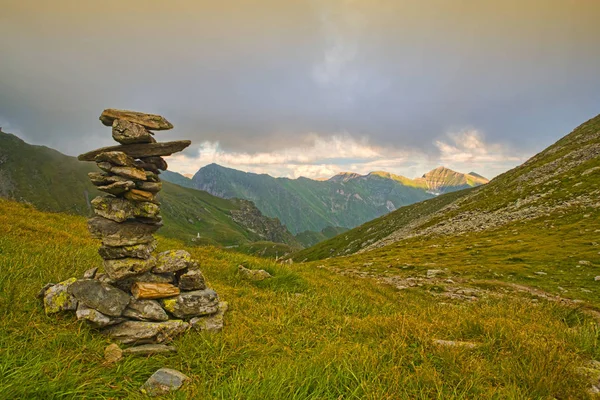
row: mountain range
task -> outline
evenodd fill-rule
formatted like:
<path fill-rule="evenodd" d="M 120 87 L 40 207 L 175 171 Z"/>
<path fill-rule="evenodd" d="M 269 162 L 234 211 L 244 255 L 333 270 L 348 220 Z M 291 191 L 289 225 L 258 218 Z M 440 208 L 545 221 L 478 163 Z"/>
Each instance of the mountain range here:
<path fill-rule="evenodd" d="M 487 183 L 486 179 L 475 173 L 464 174 L 456 172 L 444 167 L 439 167 L 416 179 L 412 179 L 382 171 L 372 172 L 366 175 L 344 172 L 325 180 L 314 180 L 302 177 L 295 179 L 277 178 L 264 174 L 258 174 L 240 171 L 215 164 L 210 164 L 198 170 L 191 179 L 170 171 L 163 175 L 164 179 L 182 186 L 204 190 L 216 196 L 224 198 L 240 198 L 252 201 L 262 213 L 270 217 L 278 218 L 292 233 L 297 234 L 305 231 L 320 232 L 324 229 L 334 227 L 352 228 L 403 206 L 429 199 L 441 194 L 478 186 Z"/>
<path fill-rule="evenodd" d="M 372 250 L 401 247 L 405 244 L 417 242 L 421 245 L 438 246 L 443 237 L 461 238 L 470 235 L 491 235 L 490 242 L 506 235 L 512 235 L 527 230 L 532 232 L 530 247 L 541 246 L 546 236 L 550 237 L 556 230 L 566 232 L 566 226 L 573 230 L 572 237 L 564 236 L 562 240 L 584 241 L 598 235 L 599 230 L 581 230 L 577 221 L 596 218 L 600 204 L 600 115 L 577 127 L 574 131 L 523 164 L 495 178 L 487 184 L 472 190 L 444 194 L 435 198 L 405 207 L 295 254 L 295 260 L 314 260 L 366 252 L 373 254 Z M 554 246 L 565 247 L 559 238 L 555 238 Z M 590 245 L 598 241 L 585 242 Z"/>

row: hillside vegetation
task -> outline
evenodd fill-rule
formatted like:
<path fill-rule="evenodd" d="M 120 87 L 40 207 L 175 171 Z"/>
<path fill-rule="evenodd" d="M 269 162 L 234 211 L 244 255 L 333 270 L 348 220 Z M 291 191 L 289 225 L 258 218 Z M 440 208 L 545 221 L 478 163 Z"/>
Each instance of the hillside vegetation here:
<path fill-rule="evenodd" d="M 272 255 L 264 250 L 276 246 L 274 242 L 284 244 L 287 252 L 303 247 L 276 219 L 264 217 L 250 202 L 239 200 L 228 200 L 213 196 L 206 192 L 182 187 L 165 181 L 160 197 L 165 224 L 163 235 L 183 240 L 188 244 L 208 244 L 218 246 L 236 246 L 242 248 L 257 248 L 264 254 Z M 90 182 L 86 173 L 99 170 L 93 163 L 85 163 L 47 147 L 30 145 L 15 136 L 0 131 L 0 196 L 31 204 L 43 211 L 64 212 L 86 216 L 90 215 L 89 201 L 100 194 Z M 261 245 L 247 246 L 259 241 Z M 279 252 L 283 246 L 278 245 Z"/>
<path fill-rule="evenodd" d="M 303 251 L 294 256 L 296 260 L 312 260 L 370 250 L 392 245 L 405 246 L 408 239 L 419 238 L 433 244 L 446 238 L 458 236 L 460 241 L 474 233 L 487 233 L 499 238 L 502 232 L 509 232 L 515 225 L 534 234 L 532 246 L 543 241 L 554 230 L 560 234 L 562 229 L 556 227 L 574 219 L 586 224 L 588 218 L 597 222 L 600 193 L 600 115 L 577 127 L 573 132 L 520 166 L 499 176 L 486 185 L 470 190 L 443 195 L 435 199 L 404 208 Z M 582 233 L 589 238 L 589 243 L 598 241 L 596 229 Z M 557 247 L 561 245 L 561 236 L 555 238 Z"/>
<path fill-rule="evenodd" d="M 590 360 L 600 359 L 598 324 L 582 309 L 544 300 L 534 302 L 529 295 L 496 291 L 475 301 L 436 297 L 423 288 L 400 290 L 371 278 L 340 274 L 314 264 L 283 266 L 266 260 L 206 247 L 187 248 L 199 261 L 209 283 L 231 307 L 225 318 L 226 327 L 221 334 L 189 333 L 175 340 L 177 354 L 125 359 L 114 365 L 103 364 L 103 349 L 110 342 L 70 316 L 46 317 L 35 295 L 43 284 L 81 275 L 88 268 L 101 265 L 96 252 L 98 243 L 89 238 L 84 217 L 42 213 L 28 206 L 0 199 L 0 398 L 120 398 L 143 399 L 138 387 L 159 367 L 174 367 L 191 377 L 191 381 L 170 398 L 319 399 L 359 398 L 376 399 L 421 398 L 466 399 L 531 398 L 589 398 L 589 374 L 599 374 Z M 244 282 L 236 273 L 238 264 L 269 270 L 275 278 L 257 283 Z M 180 241 L 159 237 L 159 251 L 183 247 Z M 474 347 L 436 345 L 437 339 L 470 342 Z M 365 262 L 367 253 L 352 258 L 337 258 L 337 263 Z M 396 266 L 414 256 L 398 251 Z M 414 261 L 414 270 L 421 270 L 429 260 Z M 595 300 L 600 298 L 598 288 L 592 288 Z M 472 275 L 488 270 L 472 268 Z M 460 261 L 446 258 L 454 267 Z M 472 243 L 474 253 L 481 243 Z"/>
<path fill-rule="evenodd" d="M 254 174 L 223 167 L 216 164 L 212 164 L 201 168 L 190 181 L 181 175 L 173 173 L 165 175 L 165 179 L 187 186 L 205 190 L 214 195 L 225 198 L 241 198 L 253 201 L 263 214 L 278 218 L 292 233 L 297 234 L 305 231 L 318 232 L 329 226 L 352 228 L 403 206 L 431 198 L 440 193 L 449 192 L 483 184 L 488 181 L 478 176 L 461 174 L 442 167 L 436 169 L 415 180 L 379 171 L 364 175 L 349 173 L 341 173 L 327 180 L 319 181 L 302 177 L 297 179 L 275 178 L 265 174 Z"/>

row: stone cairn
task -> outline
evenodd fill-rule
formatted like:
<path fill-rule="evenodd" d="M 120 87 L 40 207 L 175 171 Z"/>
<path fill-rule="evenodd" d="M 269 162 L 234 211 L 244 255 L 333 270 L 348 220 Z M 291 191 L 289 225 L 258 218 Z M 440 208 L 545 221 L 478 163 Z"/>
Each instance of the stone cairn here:
<path fill-rule="evenodd" d="M 223 317 L 227 304 L 220 301 L 216 292 L 206 287 L 205 280 L 196 261 L 184 250 L 167 251 L 153 256 L 157 243 L 152 234 L 162 226 L 162 219 L 159 214 L 160 206 L 157 195 L 163 186 L 159 178 L 160 170 L 167 170 L 167 164 L 162 157 L 181 151 L 190 145 L 191 141 L 156 142 L 151 131 L 170 130 L 174 126 L 161 116 L 107 108 L 99 118 L 105 126 L 112 126 L 112 136 L 120 145 L 98 149 L 78 156 L 80 161 L 95 161 L 102 172 L 92 172 L 88 174 L 91 181 L 99 190 L 108 193 L 92 200 L 95 216 L 89 219 L 88 226 L 93 237 L 102 241 L 98 252 L 104 261 L 104 273 L 97 273 L 97 267 L 86 271 L 82 279 L 72 278 L 58 284 L 47 284 L 40 293 L 47 314 L 74 310 L 78 319 L 83 320 L 118 342 L 125 344 L 153 344 L 165 342 L 191 328 L 199 330 L 219 331 L 223 325 Z"/>

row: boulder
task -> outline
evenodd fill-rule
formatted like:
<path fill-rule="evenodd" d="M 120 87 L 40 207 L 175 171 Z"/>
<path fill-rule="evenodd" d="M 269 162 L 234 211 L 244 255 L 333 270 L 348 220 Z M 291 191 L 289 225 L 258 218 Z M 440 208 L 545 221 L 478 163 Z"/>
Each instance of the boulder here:
<path fill-rule="evenodd" d="M 98 311 L 108 316 L 116 317 L 121 316 L 124 310 L 130 302 L 130 296 L 126 293 L 108 284 L 92 279 L 82 279 L 75 282 L 69 286 L 68 291 L 74 297 L 81 303 L 88 307 Z"/>
<path fill-rule="evenodd" d="M 168 130 L 173 128 L 173 125 L 162 116 L 126 110 L 112 109 L 105 109 L 102 113 L 99 119 L 106 126 L 113 126 L 115 120 L 121 120 L 130 122 L 152 130 Z"/>
<path fill-rule="evenodd" d="M 93 161 L 97 155 L 104 152 L 117 151 L 123 152 L 131 157 L 135 159 L 156 156 L 168 156 L 181 151 L 188 147 L 192 142 L 188 140 L 179 140 L 181 141 L 164 142 L 141 144 L 130 144 L 106 147 L 98 149 L 79 155 L 77 160 L 84 161 Z"/>
<path fill-rule="evenodd" d="M 189 321 L 190 327 L 196 330 L 200 331 L 215 332 L 219 332 L 223 329 L 224 323 L 224 314 L 228 308 L 228 302 L 219 302 L 218 310 L 215 314 L 207 316 L 201 317 L 194 317 Z"/>
<path fill-rule="evenodd" d="M 186 331 L 189 327 L 189 323 L 179 320 L 168 320 L 170 321 L 158 322 L 126 321 L 121 323 L 104 329 L 102 332 L 118 342 L 125 344 L 139 344 L 160 343 L 172 340 L 176 336 Z"/>
<path fill-rule="evenodd" d="M 253 270 L 246 268 L 242 265 L 239 265 L 238 268 L 239 273 L 242 278 L 253 281 L 261 281 L 272 277 L 273 276 L 264 270 Z"/>
<path fill-rule="evenodd" d="M 132 299 L 127 308 L 123 311 L 123 316 L 142 321 L 164 321 L 168 320 L 168 316 L 157 301 L 153 300 L 144 300 Z"/>
<path fill-rule="evenodd" d="M 200 270 L 196 269 L 191 269 L 180 275 L 179 278 L 178 285 L 181 290 L 191 291 L 196 290 L 202 290 L 206 289 L 206 286 L 204 277 Z"/>
<path fill-rule="evenodd" d="M 97 216 L 88 220 L 88 228 L 93 238 L 98 239 L 102 239 L 102 243 L 107 246 L 128 246 L 146 243 L 154 242 L 153 233 L 160 228 L 160 225 L 151 225 L 142 223 L 135 221 L 129 221 L 118 223 L 112 220 Z"/>
<path fill-rule="evenodd" d="M 142 259 L 149 259 L 152 253 L 156 249 L 157 243 L 155 240 L 151 242 L 127 246 L 118 246 L 120 247 L 102 245 L 98 251 L 100 256 L 104 259 L 137 258 Z"/>
<path fill-rule="evenodd" d="M 122 152 L 116 151 L 109 151 L 111 152 L 106 152 L 98 154 L 95 158 L 95 162 L 107 162 L 115 166 L 127 166 L 129 167 L 134 166 L 134 159 L 130 157 L 126 154 Z"/>
<path fill-rule="evenodd" d="M 115 119 L 112 124 L 112 136 L 114 140 L 122 144 L 151 143 L 154 141 L 152 134 L 141 125 L 122 119 Z"/>
<path fill-rule="evenodd" d="M 142 218 L 157 219 L 160 209 L 158 205 L 148 202 L 135 202 L 121 198 L 100 196 L 91 201 L 93 207 L 96 215 L 112 220 L 116 222 L 121 222 L 138 217 Z"/>
<path fill-rule="evenodd" d="M 158 299 L 168 297 L 177 296 L 180 292 L 179 288 L 169 283 L 159 283 L 141 282 L 137 282 L 132 285 L 131 290 L 133 296 L 137 299 Z"/>
<path fill-rule="evenodd" d="M 104 268 L 109 277 L 114 280 L 119 280 L 150 271 L 156 264 L 156 260 L 153 256 L 147 259 L 131 258 L 127 258 L 107 260 L 104 261 Z"/>
<path fill-rule="evenodd" d="M 170 392 L 178 390 L 189 378 L 181 372 L 167 368 L 161 368 L 152 375 L 140 388 L 141 392 L 151 397 L 166 395 Z"/>
<path fill-rule="evenodd" d="M 76 314 L 78 320 L 84 320 L 94 328 L 101 328 L 123 322 L 125 320 L 121 318 L 112 318 L 94 309 L 87 306 L 80 302 L 77 309 Z"/>
<path fill-rule="evenodd" d="M 53 285 L 46 289 L 43 299 L 45 312 L 46 314 L 50 314 L 65 311 L 73 311 L 77 309 L 77 300 L 68 291 L 70 286 L 78 280 L 75 278 L 71 278 L 55 285 Z"/>
<path fill-rule="evenodd" d="M 153 272 L 157 273 L 174 272 L 181 270 L 190 266 L 193 264 L 191 256 L 187 251 L 183 250 L 177 250 L 175 251 L 171 250 L 163 252 L 158 255 L 157 265 L 154 269 Z"/>
<path fill-rule="evenodd" d="M 146 344 L 127 348 L 123 350 L 123 355 L 146 356 L 157 354 L 173 353 L 177 351 L 176 347 L 168 345 L 160 344 Z"/>
<path fill-rule="evenodd" d="M 161 300 L 164 309 L 173 315 L 178 318 L 188 318 L 205 315 L 210 315 L 219 311 L 219 299 L 217 293 L 211 289 L 206 289 L 197 291 L 185 292 L 176 297 Z"/>

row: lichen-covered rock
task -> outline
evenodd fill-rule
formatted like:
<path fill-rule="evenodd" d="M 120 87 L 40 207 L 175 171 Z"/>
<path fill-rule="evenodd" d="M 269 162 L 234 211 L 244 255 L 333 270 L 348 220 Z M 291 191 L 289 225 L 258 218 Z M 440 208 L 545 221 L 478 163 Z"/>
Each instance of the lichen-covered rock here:
<path fill-rule="evenodd" d="M 218 309 L 217 313 L 208 316 L 200 317 L 194 317 L 189 321 L 190 327 L 196 330 L 200 331 L 215 332 L 219 332 L 223 329 L 224 323 L 224 315 L 228 308 L 228 302 L 219 302 Z"/>
<path fill-rule="evenodd" d="M 94 267 L 85 271 L 83 275 L 83 279 L 94 279 L 98 270 L 98 267 Z"/>
<path fill-rule="evenodd" d="M 188 291 L 198 290 L 202 290 L 206 289 L 206 286 L 204 277 L 200 270 L 196 269 L 190 269 L 179 276 L 179 281 L 178 285 L 180 289 Z"/>
<path fill-rule="evenodd" d="M 78 320 L 84 320 L 94 328 L 101 328 L 123 322 L 125 320 L 122 318 L 112 318 L 94 309 L 87 306 L 80 302 L 77 309 L 76 314 Z"/>
<path fill-rule="evenodd" d="M 130 296 L 126 293 L 108 284 L 92 279 L 81 279 L 71 284 L 68 289 L 69 294 L 73 295 L 78 301 L 88 307 L 99 311 L 103 314 L 113 317 L 121 316 L 124 310 L 130 302 Z"/>
<path fill-rule="evenodd" d="M 130 122 L 152 130 L 168 130 L 173 128 L 173 125 L 162 116 L 126 110 L 112 109 L 105 109 L 102 113 L 99 119 L 106 126 L 113 126 L 114 120 L 121 120 Z"/>
<path fill-rule="evenodd" d="M 51 314 L 63 311 L 73 311 L 77 309 L 77 300 L 68 291 L 70 286 L 78 280 L 75 278 L 71 278 L 50 287 L 46 290 L 43 298 L 45 313 L 47 314 Z"/>
<path fill-rule="evenodd" d="M 190 266 L 193 264 L 191 256 L 187 251 L 183 250 L 170 250 L 160 253 L 158 256 L 157 265 L 154 269 L 153 272 L 157 273 L 174 272 L 181 270 Z"/>
<path fill-rule="evenodd" d="M 162 298 L 175 296 L 179 294 L 180 292 L 179 288 L 169 283 L 159 283 L 141 282 L 137 282 L 132 285 L 131 290 L 133 296 L 137 299 L 158 299 Z"/>
<path fill-rule="evenodd" d="M 142 321 L 164 321 L 168 320 L 168 315 L 156 300 L 140 300 L 133 298 L 123 313 L 123 316 Z"/>
<path fill-rule="evenodd" d="M 153 138 L 150 132 L 140 125 L 123 119 L 115 119 L 112 124 L 112 136 L 114 140 L 122 144 L 149 143 L 153 143 Z"/>
<path fill-rule="evenodd" d="M 112 151 L 110 152 L 106 152 L 98 154 L 95 158 L 95 162 L 107 162 L 115 166 L 134 166 L 134 159 L 130 157 L 126 154 L 122 152 L 116 151 Z"/>
<path fill-rule="evenodd" d="M 108 246 L 102 245 L 98 251 L 99 255 L 104 259 L 112 259 L 131 258 L 148 259 L 156 248 L 157 244 L 155 240 L 149 243 L 138 244 L 129 246 Z"/>
<path fill-rule="evenodd" d="M 91 201 L 93 207 L 96 215 L 118 222 L 123 222 L 129 219 L 139 217 L 143 218 L 156 219 L 160 210 L 159 206 L 150 202 L 136 202 L 121 198 L 113 197 L 107 197 L 99 196 Z"/>
<path fill-rule="evenodd" d="M 92 183 L 96 186 L 104 186 L 112 184 L 118 182 L 123 182 L 130 181 L 130 179 L 108 173 L 90 172 L 88 176 Z"/>
<path fill-rule="evenodd" d="M 150 271 L 156 264 L 156 260 L 153 256 L 147 259 L 131 258 L 127 258 L 108 260 L 104 260 L 104 268 L 109 277 L 114 280 L 119 280 Z"/>
<path fill-rule="evenodd" d="M 177 297 L 160 300 L 164 309 L 173 315 L 178 318 L 189 318 L 198 316 L 214 314 L 219 311 L 219 299 L 217 293 L 211 289 L 202 290 L 182 293 Z"/>
<path fill-rule="evenodd" d="M 272 277 L 273 276 L 264 270 L 253 270 L 245 268 L 243 265 L 239 265 L 238 268 L 239 273 L 242 278 L 253 281 L 261 281 Z"/>
<path fill-rule="evenodd" d="M 151 225 L 142 223 L 135 221 L 129 221 L 118 223 L 110 219 L 97 216 L 88 220 L 88 228 L 93 238 L 98 239 L 102 239 L 102 243 L 107 246 L 129 246 L 146 243 L 154 242 L 153 233 L 160 228 L 160 225 Z"/>
<path fill-rule="evenodd" d="M 167 368 L 162 368 L 157 371 L 144 383 L 140 389 L 142 393 L 152 397 L 165 395 L 180 388 L 189 378 L 181 372 Z"/>
<path fill-rule="evenodd" d="M 131 179 L 138 180 L 147 180 L 144 170 L 134 166 L 111 166 L 107 172 L 120 176 Z M 103 169 L 105 168 L 100 167 Z"/>
<path fill-rule="evenodd" d="M 120 324 L 105 328 L 102 332 L 118 342 L 125 344 L 135 344 L 158 343 L 166 342 L 171 340 L 178 335 L 186 331 L 189 327 L 189 323 L 179 320 L 168 320 L 170 321 L 158 322 L 126 321 Z"/>
<path fill-rule="evenodd" d="M 129 180 L 124 180 L 126 181 L 121 181 L 112 183 L 108 185 L 102 186 L 97 186 L 98 190 L 111 194 L 116 195 L 120 195 L 127 192 L 136 186 L 134 182 Z"/>

